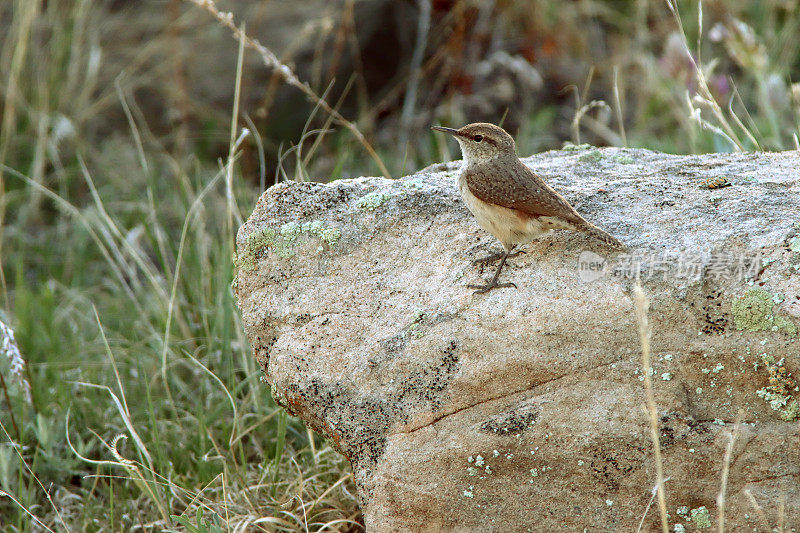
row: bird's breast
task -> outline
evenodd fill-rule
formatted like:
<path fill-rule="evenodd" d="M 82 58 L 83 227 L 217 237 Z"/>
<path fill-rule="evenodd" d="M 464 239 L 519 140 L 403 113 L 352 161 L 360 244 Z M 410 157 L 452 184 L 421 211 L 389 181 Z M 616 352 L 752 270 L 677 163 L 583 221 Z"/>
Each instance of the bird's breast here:
<path fill-rule="evenodd" d="M 515 209 L 508 208 L 481 200 L 472 193 L 469 189 L 463 169 L 456 178 L 456 185 L 468 209 L 474 216 L 480 227 L 493 235 L 508 249 L 515 245 L 529 243 L 533 238 L 548 232 L 551 228 L 549 222 Z"/>

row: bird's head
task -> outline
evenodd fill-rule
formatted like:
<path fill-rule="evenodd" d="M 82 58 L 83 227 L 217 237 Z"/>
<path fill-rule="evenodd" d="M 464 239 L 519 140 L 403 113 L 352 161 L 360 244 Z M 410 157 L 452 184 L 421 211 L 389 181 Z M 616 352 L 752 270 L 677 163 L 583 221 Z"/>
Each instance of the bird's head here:
<path fill-rule="evenodd" d="M 454 135 L 460 146 L 464 161 L 467 166 L 486 162 L 501 157 L 516 156 L 514 139 L 500 127 L 487 123 L 471 123 L 459 129 L 446 128 L 435 126 L 431 129 Z"/>

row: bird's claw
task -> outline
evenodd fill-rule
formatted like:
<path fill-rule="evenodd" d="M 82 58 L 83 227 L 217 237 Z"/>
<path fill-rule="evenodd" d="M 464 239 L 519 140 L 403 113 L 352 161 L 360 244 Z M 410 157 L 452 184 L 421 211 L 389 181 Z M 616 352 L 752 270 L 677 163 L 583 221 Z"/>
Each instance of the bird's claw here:
<path fill-rule="evenodd" d="M 483 285 L 469 284 L 466 288 L 476 289 L 473 294 L 482 294 L 487 292 L 494 288 L 518 288 L 515 284 L 511 282 L 503 283 L 498 283 L 494 280 Z"/>

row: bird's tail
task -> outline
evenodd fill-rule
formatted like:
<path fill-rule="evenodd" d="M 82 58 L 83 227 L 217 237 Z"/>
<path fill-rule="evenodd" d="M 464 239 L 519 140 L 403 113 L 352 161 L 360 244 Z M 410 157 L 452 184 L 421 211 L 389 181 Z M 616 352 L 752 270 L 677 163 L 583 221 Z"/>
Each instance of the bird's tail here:
<path fill-rule="evenodd" d="M 621 249 L 626 248 L 624 244 L 608 233 L 593 224 L 587 222 L 578 228 L 581 231 L 593 237 L 598 240 L 616 248 Z"/>

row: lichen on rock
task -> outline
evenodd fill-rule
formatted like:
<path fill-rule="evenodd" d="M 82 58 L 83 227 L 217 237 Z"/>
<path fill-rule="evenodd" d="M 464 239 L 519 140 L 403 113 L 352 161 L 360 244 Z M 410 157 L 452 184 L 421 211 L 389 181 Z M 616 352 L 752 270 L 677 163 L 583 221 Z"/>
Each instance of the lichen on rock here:
<path fill-rule="evenodd" d="M 770 405 L 771 409 L 778 412 L 783 420 L 790 421 L 800 419 L 800 403 L 794 396 L 798 391 L 798 384 L 786 369 L 784 357 L 777 361 L 774 356 L 764 353 L 760 356 L 769 375 L 769 385 L 755 392 L 756 394 Z"/>
<path fill-rule="evenodd" d="M 268 227 L 258 229 L 249 234 L 246 239 L 243 246 L 239 246 L 239 251 L 235 252 L 234 265 L 238 268 L 247 271 L 255 270 L 257 266 L 257 261 L 261 254 L 268 248 L 274 246 L 278 232 L 273 228 Z"/>
<path fill-rule="evenodd" d="M 299 238 L 304 235 L 318 238 L 329 246 L 336 244 L 341 237 L 341 232 L 337 227 L 327 226 L 322 220 L 314 220 L 301 223 L 292 221 L 283 224 L 277 229 L 270 226 L 258 229 L 249 234 L 237 252 L 234 252 L 234 266 L 245 271 L 252 271 L 256 269 L 258 261 L 266 252 L 271 251 L 283 259 L 292 258 L 296 253 L 296 247 Z"/>
<path fill-rule="evenodd" d="M 618 154 L 613 157 L 614 161 L 620 164 L 632 164 L 636 161 L 633 158 L 625 154 Z"/>
<path fill-rule="evenodd" d="M 581 162 L 592 163 L 597 163 L 603 159 L 603 155 L 601 151 L 595 148 L 588 151 L 580 156 L 579 156 L 578 160 Z"/>
<path fill-rule="evenodd" d="M 699 529 L 711 528 L 712 525 L 711 520 L 710 511 L 704 506 L 702 506 L 697 508 L 691 509 L 690 516 L 691 520 L 695 525 Z"/>
<path fill-rule="evenodd" d="M 782 316 L 774 316 L 773 311 L 775 305 L 774 296 L 765 290 L 758 288 L 748 290 L 743 296 L 734 300 L 732 304 L 732 313 L 735 325 L 738 330 L 754 332 L 759 331 L 781 331 L 792 337 L 797 335 L 797 328 L 794 323 Z"/>
<path fill-rule="evenodd" d="M 566 143 L 561 150 L 566 151 L 579 151 L 590 150 L 595 147 L 590 144 L 586 143 L 577 145 L 570 143 Z"/>
<path fill-rule="evenodd" d="M 373 211 L 384 204 L 391 198 L 391 194 L 384 192 L 373 192 L 364 196 L 358 200 L 357 205 L 361 209 L 369 211 Z"/>

